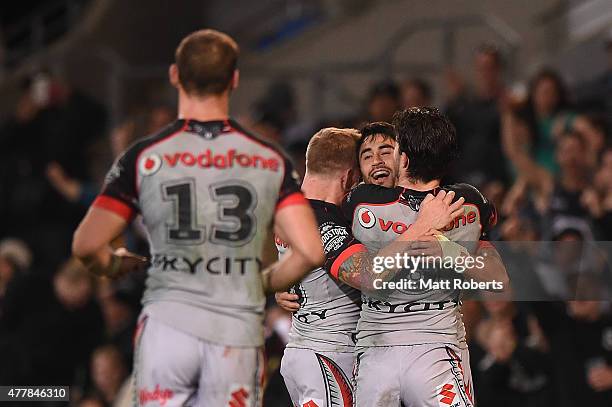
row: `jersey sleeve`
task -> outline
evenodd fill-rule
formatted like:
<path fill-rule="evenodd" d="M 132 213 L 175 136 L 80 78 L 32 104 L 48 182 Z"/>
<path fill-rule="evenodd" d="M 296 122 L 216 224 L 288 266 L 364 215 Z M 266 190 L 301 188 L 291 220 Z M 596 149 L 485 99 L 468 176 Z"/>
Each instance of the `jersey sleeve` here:
<path fill-rule="evenodd" d="M 320 232 L 325 254 L 325 261 L 323 267 L 333 278 L 338 279 L 339 270 L 341 265 L 354 254 L 367 251 L 365 246 L 353 236 L 351 228 L 345 220 L 338 216 L 329 217 L 329 218 L 320 224 Z"/>
<path fill-rule="evenodd" d="M 113 212 L 122 217 L 127 221 L 130 222 L 139 210 L 138 205 L 138 194 L 136 188 L 136 170 L 135 166 L 138 153 L 138 149 L 134 146 L 126 151 L 123 155 L 118 158 L 107 173 L 101 192 L 94 201 L 92 206 L 102 208 Z"/>
<path fill-rule="evenodd" d="M 359 184 L 346 195 L 342 201 L 341 209 L 345 219 L 348 221 L 349 226 L 351 226 L 353 222 L 353 216 L 358 205 L 365 202 L 376 201 L 379 194 L 378 187 L 377 185 L 363 184 Z"/>
<path fill-rule="evenodd" d="M 489 240 L 489 234 L 497 222 L 497 212 L 495 206 L 483 196 L 479 190 L 473 186 L 468 184 L 458 184 L 454 189 L 457 193 L 457 197 L 461 196 L 465 198 L 465 202 L 471 204 L 475 205 L 478 209 L 480 215 L 481 231 L 481 235 L 480 240 Z"/>
<path fill-rule="evenodd" d="M 308 205 L 308 202 L 303 195 L 300 188 L 299 176 L 290 160 L 283 155 L 284 165 L 284 172 L 282 181 L 276 206 L 276 211 L 287 206 L 294 205 Z"/>

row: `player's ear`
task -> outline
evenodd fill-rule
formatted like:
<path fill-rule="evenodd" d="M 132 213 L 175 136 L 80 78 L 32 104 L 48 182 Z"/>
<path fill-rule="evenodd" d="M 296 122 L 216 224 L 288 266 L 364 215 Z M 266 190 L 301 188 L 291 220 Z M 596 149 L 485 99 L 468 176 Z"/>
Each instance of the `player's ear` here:
<path fill-rule="evenodd" d="M 406 153 L 402 152 L 400 156 L 400 169 L 407 171 L 408 169 L 409 163 L 409 159 Z"/>
<path fill-rule="evenodd" d="M 353 169 L 348 169 L 343 172 L 343 173 L 341 177 L 342 187 L 345 192 L 349 191 L 355 186 L 356 182 L 356 177 L 355 170 Z"/>
<path fill-rule="evenodd" d="M 230 90 L 234 90 L 238 87 L 239 81 L 239 70 L 235 68 L 230 86 Z"/>
<path fill-rule="evenodd" d="M 171 64 L 168 71 L 169 79 L 171 85 L 178 89 L 179 87 L 179 75 L 178 68 L 176 64 Z"/>

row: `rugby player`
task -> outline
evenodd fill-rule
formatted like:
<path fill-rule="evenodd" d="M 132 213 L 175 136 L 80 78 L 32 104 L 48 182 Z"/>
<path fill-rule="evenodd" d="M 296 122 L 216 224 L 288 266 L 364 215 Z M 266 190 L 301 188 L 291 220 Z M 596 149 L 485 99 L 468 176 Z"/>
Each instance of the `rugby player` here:
<path fill-rule="evenodd" d="M 391 124 L 384 122 L 374 122 L 366 125 L 361 129 L 362 136 L 359 140 L 357 150 L 361 175 L 364 183 L 383 186 L 389 188 L 396 186 L 397 176 L 397 169 L 394 158 L 394 151 L 396 143 L 395 130 Z"/>
<path fill-rule="evenodd" d="M 294 312 L 290 339 L 281 362 L 281 371 L 294 405 L 311 407 L 338 406 L 352 406 L 352 370 L 354 363 L 354 337 L 361 307 L 361 296 L 358 290 L 364 280 L 363 273 L 370 272 L 371 257 L 363 245 L 352 236 L 350 227 L 342 215 L 339 205 L 344 197 L 359 177 L 356 152 L 360 136 L 358 130 L 350 129 L 325 128 L 314 135 L 309 143 L 306 154 L 306 173 L 302 186 L 302 190 L 313 208 L 319 224 L 319 229 L 326 256 L 323 267 L 315 269 L 291 290 L 298 299 L 299 312 Z M 450 205 L 455 192 L 447 194 L 443 192 L 434 198 L 432 194 L 426 199 L 413 226 L 397 238 L 395 242 L 415 240 L 434 229 L 444 227 L 462 211 L 463 198 Z M 279 239 L 275 240 L 281 256 L 288 246 Z M 277 299 L 281 305 L 287 294 L 279 292 Z M 393 156 L 393 145 L 389 154 Z"/>
<path fill-rule="evenodd" d="M 110 169 L 100 194 L 74 234 L 73 251 L 93 273 L 113 277 L 145 265 L 146 261 L 121 250 L 112 251 L 110 242 L 125 229 L 136 214 L 141 213 L 148 232 L 151 255 L 141 317 L 137 328 L 134 370 L 136 392 L 134 404 L 152 406 L 261 406 L 263 374 L 263 319 L 266 288 L 272 292 L 288 288 L 324 260 L 320 237 L 312 209 L 301 193 L 291 163 L 278 149 L 248 133 L 229 117 L 229 95 L 238 85 L 237 57 L 240 50 L 232 38 L 215 30 L 200 30 L 185 37 L 176 50 L 175 59 L 169 70 L 170 83 L 178 90 L 178 120 L 156 134 L 132 145 Z M 292 246 L 291 252 L 262 276 L 261 265 L 262 248 L 273 220 L 276 233 Z"/>
<path fill-rule="evenodd" d="M 381 293 L 366 291 L 362 287 L 363 299 L 362 310 L 358 324 L 355 373 L 357 406 L 401 406 L 411 407 L 447 405 L 457 407 L 473 406 L 472 385 L 469 375 L 469 355 L 465 341 L 465 331 L 462 323 L 458 290 L 397 290 Z M 495 208 L 473 187 L 464 183 L 441 188 L 440 181 L 458 152 L 455 130 L 451 123 L 434 108 L 412 108 L 396 113 L 393 123 L 398 136 L 393 158 L 398 177 L 397 187 L 388 188 L 370 184 L 357 186 L 347 197 L 342 205 L 345 216 L 351 220 L 354 236 L 365 244 L 370 251 L 375 251 L 394 239 L 415 221 L 420 206 L 426 196 L 444 191 L 455 191 L 458 196 L 465 198 L 464 213 L 443 230 L 444 239 L 463 243 L 468 241 L 479 242 L 487 238 L 487 233 L 496 221 Z M 471 249 L 485 258 L 485 269 L 465 270 L 465 277 L 486 280 L 499 280 L 503 285 L 508 283 L 505 270 L 497 252 L 492 245 L 483 242 Z M 458 244 L 445 241 L 440 249 L 456 251 Z M 432 278 L 416 271 L 411 278 Z M 459 252 L 467 256 L 465 249 Z"/>

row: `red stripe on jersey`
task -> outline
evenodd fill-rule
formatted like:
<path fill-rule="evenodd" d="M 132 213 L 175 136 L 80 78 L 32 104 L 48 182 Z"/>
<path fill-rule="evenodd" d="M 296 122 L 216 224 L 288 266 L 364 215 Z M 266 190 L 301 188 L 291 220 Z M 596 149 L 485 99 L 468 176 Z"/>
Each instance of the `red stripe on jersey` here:
<path fill-rule="evenodd" d="M 283 208 L 288 206 L 295 205 L 309 205 L 309 203 L 301 192 L 294 192 L 286 197 L 276 205 L 276 212 Z"/>
<path fill-rule="evenodd" d="M 117 199 L 103 195 L 99 195 L 94 201 L 91 205 L 96 207 L 111 211 L 125 219 L 126 221 L 130 222 L 133 217 L 135 213 L 131 207 L 125 203 Z"/>
<path fill-rule="evenodd" d="M 366 252 L 367 248 L 363 244 L 359 243 L 360 244 L 351 245 L 340 254 L 333 262 L 330 270 L 330 274 L 336 279 L 338 279 L 339 269 L 343 262 L 347 260 L 351 256 L 356 253 L 362 252 Z"/>

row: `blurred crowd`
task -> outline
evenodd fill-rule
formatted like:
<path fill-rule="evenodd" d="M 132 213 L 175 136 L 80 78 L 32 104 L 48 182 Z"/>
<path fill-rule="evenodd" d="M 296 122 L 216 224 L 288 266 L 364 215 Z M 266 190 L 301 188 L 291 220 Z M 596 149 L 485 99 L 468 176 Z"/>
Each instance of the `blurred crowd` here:
<path fill-rule="evenodd" d="M 145 276 L 134 274 L 113 282 L 92 278 L 69 254 L 72 232 L 94 198 L 113 159 L 135 140 L 153 133 L 175 119 L 175 107 L 162 103 L 140 106 L 118 125 L 109 129 L 106 109 L 53 74 L 41 71 L 24 82 L 13 114 L 0 125 L 0 209 L 3 216 L 0 235 L 0 384 L 71 384 L 74 405 L 91 407 L 118 405 L 129 398 L 132 343 Z M 323 126 L 358 127 L 369 121 L 390 121 L 396 110 L 409 107 L 438 105 L 455 123 L 463 152 L 446 182 L 468 182 L 478 187 L 498 208 L 499 220 L 491 238 L 501 241 L 612 241 L 612 42 L 605 44 L 610 64 L 601 76 L 570 88 L 559 71 L 545 67 L 534 74 L 524 87 L 508 86 L 504 57 L 494 46 L 484 45 L 474 53 L 472 77 L 464 79 L 451 70 L 444 75 L 444 101 L 435 95 L 433 87 L 423 78 L 386 79 L 372 85 L 361 110 L 349 118 L 330 118 L 314 123 L 301 120 L 291 83 L 272 83 L 246 117 L 239 118 L 249 129 L 284 146 L 303 175 L 305 150 L 309 137 Z M 552 296 L 549 301 L 465 301 L 464 308 L 478 406 L 543 406 L 612 405 L 612 319 L 609 302 L 595 299 L 610 298 L 610 291 L 593 284 L 603 294 L 575 301 L 563 301 Z M 266 318 L 268 378 L 265 406 L 290 406 L 278 369 L 292 319 L 270 299 Z M 115 244 L 147 256 L 147 242 L 139 220 Z M 547 284 L 531 272 L 529 284 Z"/>

